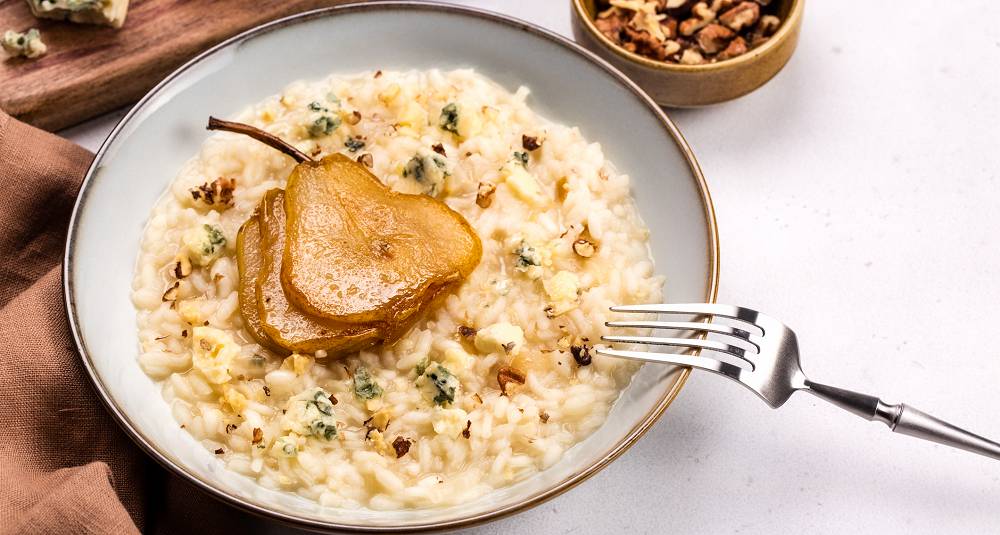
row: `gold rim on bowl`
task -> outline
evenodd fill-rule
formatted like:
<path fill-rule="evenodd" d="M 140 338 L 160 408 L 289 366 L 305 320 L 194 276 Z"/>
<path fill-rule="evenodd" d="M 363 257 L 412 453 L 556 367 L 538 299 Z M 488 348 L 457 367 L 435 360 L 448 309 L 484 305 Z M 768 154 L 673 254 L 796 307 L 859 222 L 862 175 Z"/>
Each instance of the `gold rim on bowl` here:
<path fill-rule="evenodd" d="M 110 145 L 121 133 L 125 125 L 146 103 L 187 70 L 221 50 L 262 34 L 307 20 L 363 10 L 396 9 L 417 9 L 446 12 L 473 17 L 516 28 L 546 39 L 588 59 L 608 73 L 647 105 L 677 144 L 686 159 L 702 199 L 708 242 L 706 264 L 708 274 L 705 295 L 706 302 L 714 302 L 717 296 L 719 273 L 719 244 L 715 213 L 708 187 L 699 165 L 687 142 L 673 123 L 649 96 L 624 75 L 602 59 L 568 39 L 532 24 L 507 16 L 479 9 L 444 4 L 406 0 L 391 0 L 350 4 L 309 11 L 287 17 L 256 27 L 231 38 L 205 51 L 170 74 L 141 99 L 118 123 L 101 146 L 82 183 L 70 222 L 62 270 L 64 301 L 71 331 L 86 372 L 105 406 L 133 441 L 162 466 L 219 500 L 250 513 L 280 521 L 303 529 L 363 533 L 381 533 L 448 530 L 471 526 L 508 516 L 540 504 L 567 491 L 596 473 L 627 450 L 651 427 L 679 393 L 690 373 L 690 368 L 679 369 L 677 382 L 636 425 L 596 462 L 545 490 L 506 507 L 448 521 L 402 527 L 386 526 L 358 526 L 291 515 L 219 490 L 208 481 L 188 471 L 168 452 L 160 451 L 133 421 L 112 401 L 107 387 L 98 374 L 81 333 L 75 301 L 73 273 L 75 237 L 78 231 L 80 209 L 89 193 L 88 186 L 97 174 L 98 168 Z"/>

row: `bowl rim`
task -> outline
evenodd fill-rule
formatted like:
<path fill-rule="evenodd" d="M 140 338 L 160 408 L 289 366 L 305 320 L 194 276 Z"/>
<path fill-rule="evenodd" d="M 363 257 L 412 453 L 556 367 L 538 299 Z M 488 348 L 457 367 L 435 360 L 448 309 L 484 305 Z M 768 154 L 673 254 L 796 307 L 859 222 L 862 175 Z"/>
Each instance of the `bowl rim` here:
<path fill-rule="evenodd" d="M 593 19 L 584 5 L 584 0 L 571 0 L 573 11 L 580 25 L 605 48 L 626 60 L 659 71 L 690 74 L 712 72 L 733 68 L 746 64 L 776 48 L 792 34 L 801 23 L 805 0 L 788 0 L 791 4 L 788 15 L 781 23 L 777 31 L 762 45 L 752 49 L 745 53 L 729 59 L 710 63 L 691 65 L 670 63 L 651 59 L 636 53 L 630 52 L 611 40 L 597 29 Z"/>
<path fill-rule="evenodd" d="M 188 471 L 158 449 L 114 402 L 98 374 L 82 336 L 74 298 L 73 267 L 80 212 L 90 191 L 90 186 L 109 147 L 140 108 L 186 71 L 220 51 L 257 36 L 308 20 L 354 12 L 393 9 L 416 9 L 462 15 L 514 28 L 541 37 L 585 58 L 608 73 L 648 107 L 675 142 L 686 160 L 702 200 L 708 242 L 706 264 L 708 278 L 705 290 L 705 302 L 715 302 L 719 283 L 719 241 L 715 211 L 705 178 L 690 147 L 676 126 L 650 97 L 633 82 L 603 59 L 569 39 L 537 25 L 506 15 L 482 9 L 423 0 L 377 0 L 363 3 L 350 3 L 307 11 L 278 19 L 247 30 L 221 42 L 192 58 L 167 76 L 138 101 L 118 122 L 98 150 L 81 184 L 68 227 L 62 270 L 63 298 L 71 334 L 87 375 L 105 407 L 130 439 L 164 468 L 222 502 L 247 512 L 310 531 L 364 533 L 426 532 L 470 527 L 502 518 L 538 505 L 571 489 L 598 472 L 632 446 L 658 419 L 678 394 L 690 374 L 690 368 L 680 368 L 677 382 L 639 422 L 596 462 L 543 491 L 509 506 L 446 521 L 406 526 L 362 526 L 301 517 L 270 508 L 227 493 Z"/>

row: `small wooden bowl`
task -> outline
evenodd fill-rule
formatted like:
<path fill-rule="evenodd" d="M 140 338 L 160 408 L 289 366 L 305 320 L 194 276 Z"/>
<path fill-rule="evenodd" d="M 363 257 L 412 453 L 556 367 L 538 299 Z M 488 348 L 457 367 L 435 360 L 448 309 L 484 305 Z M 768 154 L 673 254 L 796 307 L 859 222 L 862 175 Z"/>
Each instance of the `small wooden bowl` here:
<path fill-rule="evenodd" d="M 713 63 L 697 65 L 683 65 L 657 61 L 628 51 L 611 41 L 596 28 L 594 21 L 596 11 L 595 0 L 570 0 L 573 7 L 573 31 L 577 42 L 607 60 L 627 75 L 640 86 L 660 105 L 674 107 L 695 107 L 719 103 L 740 97 L 763 85 L 780 71 L 790 58 L 796 46 L 801 26 L 804 0 L 774 0 L 781 25 L 772 37 L 764 44 L 738 57 Z"/>

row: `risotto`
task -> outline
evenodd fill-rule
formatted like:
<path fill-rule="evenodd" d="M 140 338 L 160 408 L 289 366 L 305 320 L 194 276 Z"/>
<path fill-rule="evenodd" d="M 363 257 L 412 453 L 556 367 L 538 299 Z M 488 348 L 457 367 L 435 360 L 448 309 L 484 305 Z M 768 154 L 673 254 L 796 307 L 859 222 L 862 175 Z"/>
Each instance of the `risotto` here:
<path fill-rule="evenodd" d="M 286 490 L 330 506 L 386 510 L 442 506 L 468 501 L 544 469 L 600 426 L 638 365 L 625 361 L 590 356 L 613 304 L 658 301 L 663 280 L 654 275 L 644 227 L 630 197 L 628 178 L 605 160 L 599 145 L 585 141 L 578 129 L 549 122 L 526 106 L 527 88 L 511 92 L 470 70 L 335 75 L 321 81 L 292 83 L 281 93 L 241 112 L 235 119 L 265 129 L 313 158 L 339 152 L 362 163 L 394 191 L 434 195 L 465 218 L 482 241 L 482 260 L 469 276 L 392 345 L 378 346 L 335 359 L 323 352 L 279 354 L 259 345 L 245 326 L 239 303 L 235 236 L 267 191 L 282 187 L 296 163 L 282 153 L 246 137 L 230 133 L 214 133 L 184 167 L 152 212 L 141 244 L 133 286 L 141 344 L 140 365 L 158 384 L 179 425 L 234 470 L 269 488 Z"/>

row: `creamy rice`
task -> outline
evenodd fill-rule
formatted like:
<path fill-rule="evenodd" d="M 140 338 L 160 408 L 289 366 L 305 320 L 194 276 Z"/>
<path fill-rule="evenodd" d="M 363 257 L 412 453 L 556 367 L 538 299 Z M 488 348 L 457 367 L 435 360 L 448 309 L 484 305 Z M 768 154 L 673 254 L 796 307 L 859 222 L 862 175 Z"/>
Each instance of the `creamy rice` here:
<path fill-rule="evenodd" d="M 439 506 L 468 501 L 551 466 L 568 449 L 598 428 L 637 367 L 629 362 L 597 357 L 587 366 L 576 361 L 603 332 L 609 305 L 658 300 L 663 280 L 654 276 L 645 229 L 630 198 L 628 177 L 615 171 L 597 143 L 588 143 L 577 129 L 549 122 L 527 108 L 525 87 L 512 94 L 471 70 L 444 72 L 434 70 L 334 76 L 318 82 L 294 82 L 281 93 L 243 111 L 234 119 L 261 127 L 317 157 L 339 151 L 354 158 L 370 153 L 373 172 L 396 191 L 434 193 L 467 219 L 483 241 L 483 260 L 469 278 L 397 343 L 333 361 L 324 354 L 282 356 L 261 348 L 244 329 L 237 300 L 236 233 L 267 190 L 282 187 L 294 164 L 290 158 L 247 137 L 226 133 L 211 135 L 153 209 L 142 243 L 133 286 L 142 350 L 139 363 L 157 381 L 179 424 L 235 471 L 256 479 L 262 486 L 290 491 L 329 506 L 386 509 Z M 164 293 L 175 284 L 175 257 L 190 244 L 192 230 L 207 225 L 220 229 L 227 243 L 199 265 L 165 298 Z M 460 384 L 453 403 L 440 406 L 427 394 L 426 378 L 416 378 L 428 365 L 450 369 Z M 337 434 L 330 439 L 303 426 L 304 402 L 318 392 L 337 401 L 317 408 L 333 412 Z M 231 207 L 223 209 L 193 198 L 190 190 L 220 177 L 237 179 Z M 373 400 L 358 399 L 352 376 L 364 366 L 384 392 Z M 202 336 L 224 345 L 223 360 L 207 363 L 194 342 L 196 326 Z M 525 385 L 509 384 L 503 396 L 496 375 L 503 365 L 526 372 Z M 416 158 L 430 169 L 419 182 L 408 169 Z M 522 135 L 538 138 L 542 147 L 529 152 L 523 149 Z M 494 185 L 487 209 L 477 204 L 477 191 L 487 192 Z M 410 440 L 409 451 L 398 457 L 392 442 Z M 576 252 L 573 243 L 582 238 L 596 246 L 591 257 L 586 244 Z"/>

